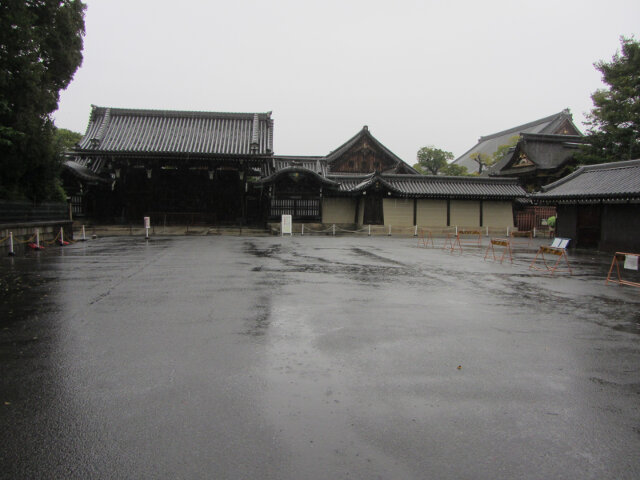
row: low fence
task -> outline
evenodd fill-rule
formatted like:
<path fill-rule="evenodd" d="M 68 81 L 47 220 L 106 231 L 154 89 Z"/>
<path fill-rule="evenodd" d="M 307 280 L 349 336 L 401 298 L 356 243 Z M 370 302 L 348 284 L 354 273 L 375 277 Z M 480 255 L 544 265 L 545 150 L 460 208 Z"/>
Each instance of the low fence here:
<path fill-rule="evenodd" d="M 292 234 L 297 235 L 327 235 L 331 236 L 342 235 L 371 236 L 390 236 L 413 237 L 419 236 L 421 231 L 429 231 L 433 237 L 446 237 L 451 234 L 457 235 L 459 231 L 467 230 L 480 231 L 483 236 L 495 236 L 497 235 L 508 236 L 514 231 L 514 227 L 495 227 L 487 226 L 483 227 L 453 226 L 446 227 L 438 226 L 423 226 L 419 225 L 411 226 L 373 225 L 335 224 L 303 223 L 292 223 Z M 269 229 L 273 235 L 281 235 L 281 223 L 270 223 Z"/>
<path fill-rule="evenodd" d="M 66 203 L 43 203 L 35 205 L 28 202 L 22 202 L 0 201 L 0 224 L 9 224 L 44 221 L 44 222 L 53 221 L 64 219 L 69 219 L 69 205 Z"/>

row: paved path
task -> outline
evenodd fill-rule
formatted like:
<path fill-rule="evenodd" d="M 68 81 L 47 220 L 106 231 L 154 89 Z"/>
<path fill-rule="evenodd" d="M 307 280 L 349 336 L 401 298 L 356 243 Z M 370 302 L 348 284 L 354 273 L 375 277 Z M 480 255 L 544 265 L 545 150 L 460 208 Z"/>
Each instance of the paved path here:
<path fill-rule="evenodd" d="M 147 243 L 139 238 L 104 238 L 0 261 L 0 425 L 4 439 L 0 447 L 0 477 L 13 479 L 58 478 L 383 479 L 640 478 L 640 292 L 635 288 L 603 285 L 610 256 L 572 253 L 575 276 L 555 276 L 527 270 L 533 251 L 519 248 L 513 265 L 482 261 L 483 249 L 469 248 L 461 256 L 417 247 L 413 239 L 304 237 L 283 238 L 195 237 L 155 238 Z"/>

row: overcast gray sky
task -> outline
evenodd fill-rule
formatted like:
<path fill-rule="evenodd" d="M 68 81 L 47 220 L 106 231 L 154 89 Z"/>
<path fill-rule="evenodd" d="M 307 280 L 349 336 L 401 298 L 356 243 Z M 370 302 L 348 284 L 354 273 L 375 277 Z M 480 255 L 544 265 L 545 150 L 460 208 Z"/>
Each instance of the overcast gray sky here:
<path fill-rule="evenodd" d="M 92 104 L 109 107 L 242 112 L 274 111 L 274 153 L 284 155 L 326 155 L 367 125 L 375 137 L 409 164 L 415 163 L 416 150 L 429 144 L 453 152 L 457 157 L 473 146 L 480 135 L 487 135 L 570 108 L 579 128 L 592 105 L 590 93 L 604 86 L 592 63 L 603 58 L 609 60 L 620 47 L 620 35 L 640 37 L 640 0 L 527 1 L 295 0 L 235 0 L 231 1 L 187 0 L 87 0 L 84 61 L 68 89 L 62 93 L 55 125 L 84 133 Z"/>

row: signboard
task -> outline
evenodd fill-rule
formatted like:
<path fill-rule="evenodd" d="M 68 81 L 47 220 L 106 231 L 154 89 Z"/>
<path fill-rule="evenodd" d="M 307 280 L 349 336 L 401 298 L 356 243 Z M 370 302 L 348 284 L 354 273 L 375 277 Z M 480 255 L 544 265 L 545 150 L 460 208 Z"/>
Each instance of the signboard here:
<path fill-rule="evenodd" d="M 144 228 L 148 229 L 151 228 L 150 225 L 150 217 L 144 217 Z"/>
<path fill-rule="evenodd" d="M 292 216 L 290 215 L 282 215 L 281 218 L 281 235 L 283 235 L 287 234 L 292 235 Z"/>

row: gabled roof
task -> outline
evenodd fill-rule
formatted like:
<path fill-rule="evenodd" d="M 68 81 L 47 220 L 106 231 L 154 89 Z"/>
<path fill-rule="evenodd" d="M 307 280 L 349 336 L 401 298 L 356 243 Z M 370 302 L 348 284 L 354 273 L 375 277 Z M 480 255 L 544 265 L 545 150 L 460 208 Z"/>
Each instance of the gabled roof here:
<path fill-rule="evenodd" d="M 586 137 L 574 135 L 556 135 L 523 133 L 517 145 L 513 148 L 498 162 L 488 169 L 488 176 L 519 176 L 536 171 L 554 171 L 567 164 L 582 144 L 586 143 Z M 523 166 L 518 166 L 519 161 L 524 157 L 530 164 Z"/>
<path fill-rule="evenodd" d="M 93 106 L 86 132 L 76 149 L 76 153 L 148 154 L 199 155 L 203 156 L 222 155 L 271 155 L 273 148 L 273 123 L 270 112 L 264 113 L 229 113 L 109 108 Z"/>
<path fill-rule="evenodd" d="M 515 179 L 476 177 L 458 177 L 390 174 L 376 173 L 366 175 L 330 175 L 331 179 L 340 183 L 340 192 L 347 194 L 357 194 L 374 187 L 377 181 L 380 186 L 400 197 L 441 198 L 477 199 L 508 199 L 523 198 L 528 195 Z"/>
<path fill-rule="evenodd" d="M 640 199 L 640 160 L 635 160 L 602 164 L 583 166 L 571 174 L 542 188 L 542 192 L 531 195 L 534 199 L 544 201 L 553 200 L 557 201 L 609 199 L 630 200 L 636 201 Z"/>
<path fill-rule="evenodd" d="M 331 164 L 338 160 L 354 146 L 365 139 L 380 150 L 389 157 L 396 163 L 394 170 L 406 170 L 407 173 L 412 174 L 420 174 L 417 171 L 407 164 L 379 141 L 371 134 L 366 124 L 361 130 L 339 147 L 328 154 L 325 158 L 329 165 L 329 169 L 331 169 Z"/>
<path fill-rule="evenodd" d="M 525 133 L 540 134 L 560 134 L 581 135 L 581 132 L 573 122 L 571 112 L 567 109 L 558 113 L 521 125 L 486 136 L 480 137 L 477 144 L 455 160 L 453 163 L 467 167 L 468 172 L 472 173 L 478 171 L 478 164 L 470 158 L 473 153 L 481 153 L 492 156 L 500 146 L 508 143 L 511 137 Z"/>

